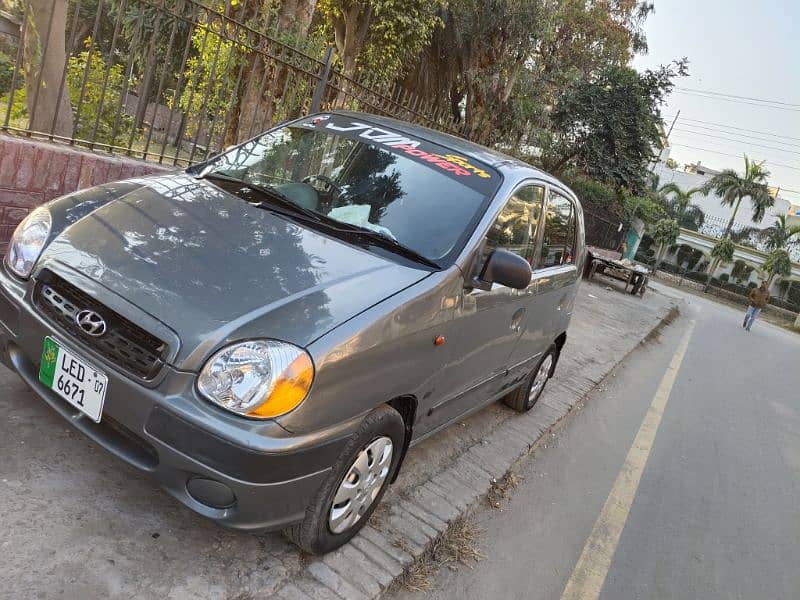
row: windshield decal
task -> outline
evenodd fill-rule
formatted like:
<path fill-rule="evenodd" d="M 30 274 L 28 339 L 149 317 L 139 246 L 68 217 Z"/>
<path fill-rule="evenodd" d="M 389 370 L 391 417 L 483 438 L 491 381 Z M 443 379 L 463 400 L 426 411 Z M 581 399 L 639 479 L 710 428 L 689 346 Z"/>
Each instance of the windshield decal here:
<path fill-rule="evenodd" d="M 488 184 L 494 189 L 496 173 L 479 164 L 475 164 L 466 157 L 438 145 L 368 123 L 352 120 L 336 115 L 319 115 L 303 121 L 301 125 L 308 128 L 328 130 L 349 138 L 381 146 L 388 150 L 428 164 L 449 175 L 473 187 L 487 191 Z"/>
<path fill-rule="evenodd" d="M 381 143 L 393 147 L 404 145 L 410 146 L 415 148 L 419 146 L 421 142 L 371 125 L 357 122 L 353 122 L 347 126 L 339 126 L 333 123 L 327 123 L 326 129 L 342 132 L 350 132 L 361 131 L 358 137 L 366 140 Z"/>

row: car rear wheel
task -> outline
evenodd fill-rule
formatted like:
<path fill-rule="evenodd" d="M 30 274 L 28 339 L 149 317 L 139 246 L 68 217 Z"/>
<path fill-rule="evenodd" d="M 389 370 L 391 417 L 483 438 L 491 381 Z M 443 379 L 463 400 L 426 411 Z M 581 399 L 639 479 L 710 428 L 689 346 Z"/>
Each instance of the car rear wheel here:
<path fill-rule="evenodd" d="M 507 405 L 518 412 L 525 412 L 529 410 L 536 404 L 553 372 L 558 353 L 556 345 L 552 344 L 544 354 L 530 374 L 525 382 L 516 390 L 510 393 L 504 400 Z"/>
<path fill-rule="evenodd" d="M 321 554 L 331 551 L 347 542 L 363 527 L 380 501 L 399 463 L 405 435 L 405 428 L 401 415 L 389 406 L 381 406 L 370 413 L 364 420 L 338 459 L 327 478 L 306 510 L 306 515 L 303 521 L 285 530 L 285 535 L 302 549 L 312 554 Z"/>

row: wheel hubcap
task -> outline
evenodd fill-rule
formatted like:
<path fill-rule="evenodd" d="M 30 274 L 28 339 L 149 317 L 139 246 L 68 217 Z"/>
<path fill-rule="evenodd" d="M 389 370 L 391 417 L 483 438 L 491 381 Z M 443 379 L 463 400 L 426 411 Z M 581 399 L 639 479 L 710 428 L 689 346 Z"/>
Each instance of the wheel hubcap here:
<path fill-rule="evenodd" d="M 343 533 L 357 523 L 369 509 L 382 488 L 388 476 L 392 460 L 393 446 L 390 437 L 382 436 L 373 441 L 359 452 L 340 485 L 334 498 L 329 517 L 329 528 L 333 534 Z"/>
<path fill-rule="evenodd" d="M 528 399 L 529 404 L 534 403 L 540 394 L 548 379 L 553 362 L 553 357 L 551 353 L 541 362 L 531 386 Z"/>

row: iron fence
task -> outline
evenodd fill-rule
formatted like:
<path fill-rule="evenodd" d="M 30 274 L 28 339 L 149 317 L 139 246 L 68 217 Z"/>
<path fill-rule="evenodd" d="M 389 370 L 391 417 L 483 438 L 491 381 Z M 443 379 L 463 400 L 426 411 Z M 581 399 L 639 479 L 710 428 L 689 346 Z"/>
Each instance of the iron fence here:
<path fill-rule="evenodd" d="M 685 287 L 704 292 L 706 284 L 711 295 L 746 304 L 751 290 L 759 284 L 750 281 L 750 273 L 745 279 L 735 280 L 730 274 L 724 273 L 719 276 L 710 276 L 707 270 L 707 263 L 695 268 L 677 265 L 668 261 L 661 261 L 659 264 L 653 255 L 643 252 L 636 252 L 636 261 L 647 266 L 655 277 L 678 287 Z M 795 314 L 800 312 L 800 282 L 790 279 L 779 281 L 777 289 L 770 298 L 769 305 L 788 311 Z"/>
<path fill-rule="evenodd" d="M 620 221 L 614 222 L 585 207 L 584 210 L 585 232 L 587 245 L 593 246 L 606 249 L 616 249 L 620 246 L 624 232 L 624 228 Z"/>
<path fill-rule="evenodd" d="M 763 231 L 776 220 L 774 214 L 768 214 L 761 225 L 757 226 L 745 224 L 735 220 L 731 229 L 731 237 L 735 243 L 768 253 L 770 249 Z M 723 238 L 729 219 L 711 215 L 706 215 L 703 224 L 699 229 L 700 233 L 719 239 Z M 800 261 L 800 244 L 791 243 L 785 248 L 794 262 Z"/>
<path fill-rule="evenodd" d="M 456 134 L 449 115 L 410 91 L 383 81 L 378 74 L 345 75 L 338 67 L 334 50 L 316 46 L 294 47 L 263 31 L 269 3 L 252 0 L 205 2 L 197 0 L 73 0 L 49 3 L 33 0 L 18 0 L 5 15 L 0 33 L 0 131 L 66 143 L 173 165 L 191 164 L 254 135 L 273 124 L 315 110 L 349 109 L 389 115 Z"/>

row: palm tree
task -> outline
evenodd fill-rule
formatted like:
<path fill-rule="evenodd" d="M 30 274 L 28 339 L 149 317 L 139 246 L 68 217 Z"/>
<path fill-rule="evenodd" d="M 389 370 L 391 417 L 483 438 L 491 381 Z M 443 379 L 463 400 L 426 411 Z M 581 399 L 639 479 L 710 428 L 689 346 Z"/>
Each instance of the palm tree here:
<path fill-rule="evenodd" d="M 779 215 L 773 225 L 761 231 L 759 236 L 765 243 L 767 249 L 771 250 L 784 249 L 791 245 L 800 241 L 800 225 L 790 226 L 786 226 L 786 215 Z"/>
<path fill-rule="evenodd" d="M 668 218 L 664 218 L 654 224 L 651 231 L 651 235 L 655 241 L 659 244 L 655 262 L 655 270 L 658 270 L 663 259 L 666 250 L 676 242 L 680 234 L 680 228 L 676 220 Z"/>
<path fill-rule="evenodd" d="M 769 193 L 767 182 L 770 172 L 764 168 L 764 161 L 758 162 L 752 161 L 744 154 L 745 168 L 743 176 L 731 169 L 727 169 L 716 175 L 701 187 L 701 192 L 706 195 L 713 191 L 722 198 L 721 204 L 725 206 L 734 207 L 722 238 L 728 237 L 743 199 L 750 198 L 752 209 L 752 220 L 759 223 L 765 215 L 767 208 L 774 206 L 774 199 Z"/>
<path fill-rule="evenodd" d="M 680 226 L 684 228 L 696 231 L 703 225 L 705 218 L 705 214 L 698 205 L 691 203 L 692 196 L 703 191 L 699 188 L 692 188 L 688 190 L 684 190 L 673 181 L 662 186 L 658 189 L 664 200 L 665 207 L 669 216 L 677 220 Z"/>
<path fill-rule="evenodd" d="M 763 230 L 762 230 L 757 227 L 745 226 L 735 231 L 730 231 L 730 232 L 728 237 L 736 244 L 749 246 L 755 248 L 751 238 L 758 237 Z"/>
<path fill-rule="evenodd" d="M 713 191 L 722 198 L 722 205 L 732 207 L 732 213 L 723 235 L 722 239 L 728 239 L 743 198 L 749 198 L 751 203 L 753 221 L 760 222 L 765 215 L 766 209 L 774 205 L 774 199 L 769 193 L 767 182 L 770 173 L 764 167 L 764 161 L 758 162 L 752 161 L 744 154 L 745 169 L 743 176 L 731 169 L 727 169 L 714 176 L 701 187 L 701 192 L 706 195 Z M 708 291 L 710 280 L 720 260 L 715 259 L 710 266 L 708 279 L 705 286 L 704 291 Z"/>
<path fill-rule="evenodd" d="M 788 277 L 791 273 L 791 259 L 788 253 L 785 249 L 780 248 L 775 250 L 768 256 L 763 265 L 763 270 L 769 274 L 767 284 L 768 288 L 772 283 L 775 276 Z"/>

